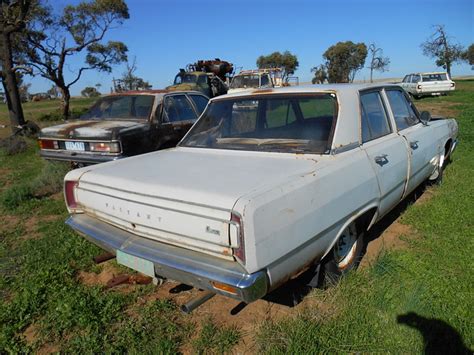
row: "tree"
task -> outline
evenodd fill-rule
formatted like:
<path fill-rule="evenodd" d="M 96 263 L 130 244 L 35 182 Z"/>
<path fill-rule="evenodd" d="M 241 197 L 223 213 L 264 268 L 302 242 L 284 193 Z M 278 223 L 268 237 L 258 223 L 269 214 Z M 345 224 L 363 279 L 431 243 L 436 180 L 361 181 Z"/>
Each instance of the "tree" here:
<path fill-rule="evenodd" d="M 100 96 L 101 95 L 99 91 L 94 87 L 85 87 L 81 92 L 81 94 L 82 96 L 91 98 Z"/>
<path fill-rule="evenodd" d="M 116 83 L 114 83 L 115 87 L 115 91 L 125 91 L 146 90 L 151 89 L 152 85 L 148 82 L 141 78 L 135 75 L 137 69 L 136 60 L 134 56 L 133 63 L 127 62 L 126 67 L 126 71 L 123 73 L 122 78 L 118 79 Z"/>
<path fill-rule="evenodd" d="M 446 31 L 444 25 L 434 25 L 435 31 L 427 40 L 420 45 L 423 51 L 423 54 L 431 58 L 436 58 L 436 65 L 445 69 L 450 77 L 451 75 L 451 68 L 453 64 L 462 60 L 463 48 L 460 44 L 453 43 L 452 40 Z"/>
<path fill-rule="evenodd" d="M 467 61 L 472 67 L 470 68 L 474 70 L 474 44 L 471 44 L 468 48 L 463 54 L 463 60 Z"/>
<path fill-rule="evenodd" d="M 23 31 L 26 25 L 27 18 L 31 3 L 31 0 L 2 0 L 0 11 L 0 55 L 1 69 L 0 74 L 5 93 L 11 125 L 12 132 L 15 133 L 19 126 L 23 126 L 25 122 L 24 116 L 22 108 L 18 82 L 17 73 L 20 67 L 15 65 L 14 58 L 15 57 L 14 48 L 15 35 Z"/>
<path fill-rule="evenodd" d="M 106 72 L 111 72 L 111 66 L 126 61 L 127 48 L 124 43 L 116 41 L 103 42 L 106 33 L 116 25 L 122 24 L 124 20 L 129 18 L 128 8 L 124 0 L 93 0 L 80 2 L 79 4 L 66 6 L 60 16 L 56 16 L 51 8 L 43 7 L 42 15 L 30 24 L 27 39 L 24 45 L 28 60 L 28 65 L 34 68 L 35 72 L 41 76 L 52 81 L 57 86 L 61 93 L 63 115 L 66 120 L 69 116 L 70 87 L 79 81 L 85 70 L 96 70 Z M 72 79 L 68 81 L 63 72 L 69 57 L 84 51 L 86 52 L 84 65 L 79 68 Z"/>
<path fill-rule="evenodd" d="M 313 84 L 322 84 L 326 82 L 328 78 L 327 71 L 327 69 L 325 65 L 321 64 L 321 65 L 312 68 L 311 71 L 315 73 L 313 78 L 312 81 Z"/>
<path fill-rule="evenodd" d="M 50 97 L 50 98 L 55 99 L 59 98 L 60 94 L 58 89 L 56 85 L 53 84 L 50 89 L 46 92 Z"/>
<path fill-rule="evenodd" d="M 371 58 L 370 64 L 368 68 L 370 69 L 370 80 L 371 84 L 373 81 L 373 70 L 383 72 L 388 71 L 388 67 L 390 63 L 390 59 L 387 57 L 383 57 L 383 51 L 382 49 L 377 47 L 375 43 L 373 43 L 369 45 L 370 58 Z"/>
<path fill-rule="evenodd" d="M 282 82 L 288 82 L 288 77 L 294 74 L 299 65 L 299 63 L 296 55 L 291 54 L 288 50 L 283 53 L 277 52 L 273 52 L 272 54 L 258 57 L 256 64 L 259 69 L 276 68 L 282 68 Z"/>
<path fill-rule="evenodd" d="M 328 48 L 323 55 L 323 57 L 326 61 L 326 65 L 328 77 L 328 81 L 331 83 L 342 83 L 353 82 L 356 73 L 364 67 L 366 56 L 367 58 L 367 46 L 363 43 L 354 43 L 350 40 L 345 42 L 340 42 Z"/>

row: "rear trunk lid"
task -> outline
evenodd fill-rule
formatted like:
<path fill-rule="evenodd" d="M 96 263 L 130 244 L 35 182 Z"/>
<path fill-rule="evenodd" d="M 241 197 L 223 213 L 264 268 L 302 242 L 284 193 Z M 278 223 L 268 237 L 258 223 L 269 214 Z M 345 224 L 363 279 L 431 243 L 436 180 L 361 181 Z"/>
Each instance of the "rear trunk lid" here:
<path fill-rule="evenodd" d="M 93 167 L 81 176 L 77 191 L 77 199 L 87 213 L 116 226 L 144 237 L 226 258 L 232 259 L 232 247 L 237 247 L 237 242 L 229 234 L 229 229 L 232 209 L 239 197 L 258 190 L 269 188 L 288 180 L 293 176 L 304 174 L 314 171 L 316 162 L 301 155 L 278 153 L 247 152 L 192 148 L 176 148 L 164 151 L 151 153 Z"/>
<path fill-rule="evenodd" d="M 142 126 L 146 125 L 146 121 L 130 120 L 78 120 L 54 126 L 43 128 L 40 134 L 40 138 L 46 138 L 64 140 L 103 140 L 107 141 L 117 139 L 119 134 L 122 130 L 138 128 Z"/>

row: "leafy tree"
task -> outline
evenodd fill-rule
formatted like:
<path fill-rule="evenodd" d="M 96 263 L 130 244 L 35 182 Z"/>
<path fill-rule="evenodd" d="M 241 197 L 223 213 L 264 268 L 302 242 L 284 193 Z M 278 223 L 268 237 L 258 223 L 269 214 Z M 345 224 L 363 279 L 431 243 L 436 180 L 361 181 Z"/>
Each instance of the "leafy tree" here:
<path fill-rule="evenodd" d="M 472 67 L 473 68 L 470 68 L 474 70 L 474 44 L 471 44 L 468 48 L 463 54 L 463 59 L 469 63 Z"/>
<path fill-rule="evenodd" d="M 328 79 L 327 69 L 325 65 L 321 64 L 321 65 L 312 68 L 310 72 L 314 72 L 314 76 L 312 80 L 312 83 L 315 84 L 321 84 L 325 83 Z"/>
<path fill-rule="evenodd" d="M 126 66 L 126 70 L 123 74 L 121 79 L 118 79 L 115 85 L 115 91 L 119 92 L 124 91 L 146 90 L 151 89 L 152 85 L 148 82 L 141 78 L 135 75 L 137 69 L 136 60 L 134 56 L 133 63 L 127 62 Z"/>
<path fill-rule="evenodd" d="M 82 96 L 91 98 L 100 96 L 101 95 L 99 91 L 94 87 L 85 87 L 81 92 L 81 94 Z"/>
<path fill-rule="evenodd" d="M 365 60 L 367 56 L 367 46 L 363 43 L 354 43 L 350 40 L 345 42 L 340 42 L 328 48 L 323 55 L 323 57 L 326 61 L 326 65 L 328 74 L 328 81 L 331 83 L 342 83 L 353 82 L 356 73 L 364 67 Z"/>
<path fill-rule="evenodd" d="M 61 93 L 63 115 L 66 120 L 69 116 L 70 87 L 79 81 L 84 71 L 95 70 L 106 72 L 111 72 L 111 67 L 126 60 L 127 48 L 124 43 L 116 41 L 108 41 L 106 44 L 103 40 L 108 31 L 115 26 L 122 24 L 124 20 L 129 18 L 128 8 L 124 0 L 94 0 L 81 2 L 76 5 L 66 6 L 60 15 L 55 15 L 50 7 L 44 7 L 41 15 L 29 25 L 28 37 L 24 44 L 25 50 L 28 57 L 28 64 L 41 76 L 52 81 L 57 86 Z M 86 53 L 84 65 L 80 67 L 69 82 L 65 77 L 64 70 L 69 57 L 85 51 Z"/>
<path fill-rule="evenodd" d="M 370 57 L 370 63 L 369 67 L 370 71 L 370 81 L 372 84 L 373 80 L 373 70 L 383 72 L 388 71 L 388 67 L 390 63 L 390 59 L 387 57 L 383 57 L 383 51 L 382 49 L 377 47 L 375 43 L 371 43 L 369 47 Z"/>
<path fill-rule="evenodd" d="M 294 74 L 299 65 L 299 63 L 296 55 L 294 55 L 288 51 L 282 53 L 278 52 L 274 52 L 271 54 L 265 56 L 263 55 L 259 57 L 256 62 L 258 69 L 275 68 L 282 68 L 282 78 L 283 82 L 288 82 L 288 77 Z"/>
<path fill-rule="evenodd" d="M 463 47 L 459 44 L 453 43 L 452 40 L 446 31 L 444 25 L 436 25 L 434 33 L 424 42 L 421 45 L 424 55 L 432 58 L 436 58 L 436 65 L 445 69 L 451 77 L 451 68 L 453 64 L 462 60 L 463 52 Z"/>
<path fill-rule="evenodd" d="M 14 44 L 16 35 L 24 30 L 28 19 L 28 15 L 31 4 L 31 0 L 2 0 L 0 7 L 0 60 L 1 68 L 0 75 L 4 88 L 10 119 L 12 132 L 15 133 L 19 126 L 23 126 L 25 122 L 24 116 L 21 104 L 21 97 L 19 89 L 18 78 L 17 74 L 20 67 L 15 65 L 15 55 Z"/>

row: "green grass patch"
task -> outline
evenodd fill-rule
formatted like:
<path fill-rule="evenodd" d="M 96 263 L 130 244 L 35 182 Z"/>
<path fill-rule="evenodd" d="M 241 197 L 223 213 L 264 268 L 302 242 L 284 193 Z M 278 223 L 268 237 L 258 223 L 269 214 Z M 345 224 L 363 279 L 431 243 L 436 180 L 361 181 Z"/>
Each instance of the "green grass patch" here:
<path fill-rule="evenodd" d="M 240 332 L 236 327 L 220 326 L 210 319 L 207 319 L 202 326 L 200 334 L 192 343 L 194 352 L 198 354 L 203 354 L 216 353 L 221 354 L 230 352 L 233 346 L 237 344 L 240 338 Z"/>

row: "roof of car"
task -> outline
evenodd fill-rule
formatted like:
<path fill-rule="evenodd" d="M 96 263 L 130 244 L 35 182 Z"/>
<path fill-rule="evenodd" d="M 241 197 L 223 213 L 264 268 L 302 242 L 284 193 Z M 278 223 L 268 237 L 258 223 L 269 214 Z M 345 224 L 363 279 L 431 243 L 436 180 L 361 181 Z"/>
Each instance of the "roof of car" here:
<path fill-rule="evenodd" d="M 273 94 L 296 93 L 308 93 L 331 92 L 348 94 L 352 92 L 356 92 L 372 88 L 387 87 L 389 86 L 398 87 L 398 84 L 379 82 L 381 83 L 370 83 L 356 84 L 352 83 L 338 84 L 324 84 L 312 85 L 292 86 L 275 88 L 271 88 L 248 90 L 215 97 L 212 101 L 234 97 L 240 97 L 264 94 Z"/>
<path fill-rule="evenodd" d="M 156 90 L 146 90 L 130 91 L 113 93 L 109 95 L 104 95 L 104 97 L 107 96 L 118 96 L 139 95 L 145 95 L 164 96 L 164 95 L 169 93 L 176 94 L 182 93 L 195 94 L 199 94 L 205 96 L 205 95 L 198 91 L 194 90 L 178 90 L 180 91 L 162 89 L 158 89 Z"/>
<path fill-rule="evenodd" d="M 406 75 L 422 75 L 439 74 L 446 74 L 448 73 L 444 71 L 440 71 L 438 72 L 420 72 L 408 74 Z"/>

